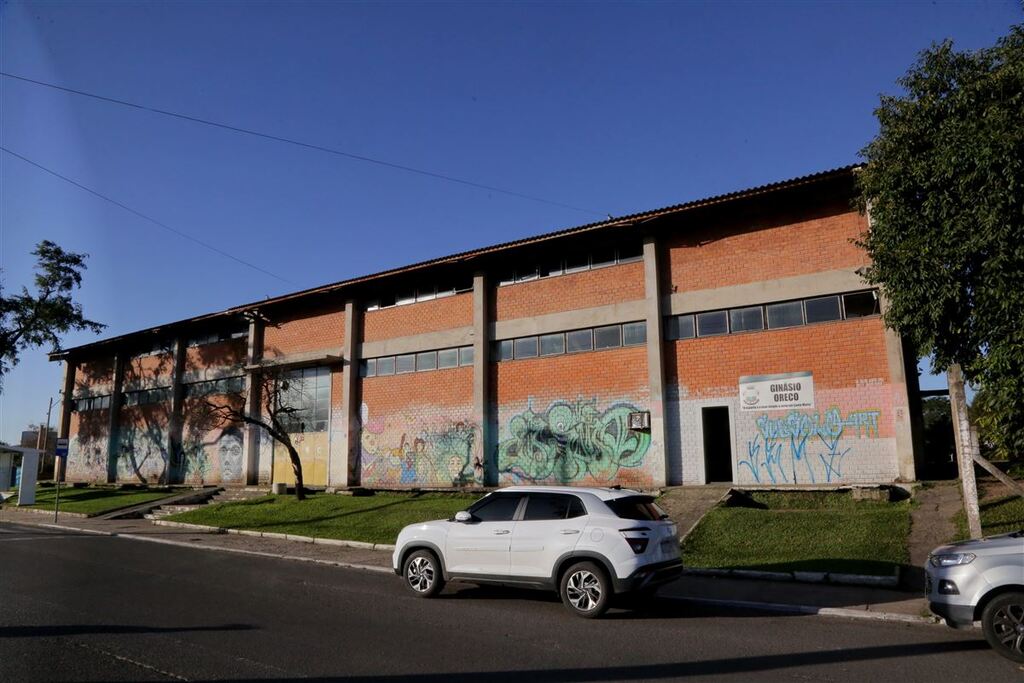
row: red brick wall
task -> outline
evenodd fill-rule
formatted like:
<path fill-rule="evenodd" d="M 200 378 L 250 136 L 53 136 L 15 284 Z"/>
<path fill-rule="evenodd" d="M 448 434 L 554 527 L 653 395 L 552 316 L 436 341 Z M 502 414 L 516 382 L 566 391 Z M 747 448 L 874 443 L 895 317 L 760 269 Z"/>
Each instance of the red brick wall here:
<path fill-rule="evenodd" d="M 645 297 L 644 268 L 643 262 L 635 262 L 549 278 L 499 287 L 496 292 L 496 320 L 507 320 L 604 305 L 641 299 Z"/>
<path fill-rule="evenodd" d="M 167 449 L 170 406 L 169 402 L 137 406 L 123 407 L 120 414 L 117 456 L 117 481 L 128 483 L 167 483 L 169 461 Z"/>
<path fill-rule="evenodd" d="M 680 230 L 666 242 L 670 283 L 678 291 L 698 290 L 801 275 L 809 273 L 861 266 L 869 263 L 866 253 L 850 242 L 867 229 L 866 218 L 839 203 L 824 215 L 796 216 L 771 220 L 753 219 L 743 222 L 689 227 Z"/>
<path fill-rule="evenodd" d="M 171 383 L 174 363 L 172 353 L 162 353 L 153 355 L 142 356 L 129 358 L 125 365 L 123 380 L 125 391 L 144 387 L 167 386 Z"/>
<path fill-rule="evenodd" d="M 392 376 L 366 378 L 362 380 L 361 433 L 361 483 L 366 486 L 387 487 L 445 487 L 477 483 L 482 475 L 480 429 L 472 420 L 472 367 L 462 367 Z"/>
<path fill-rule="evenodd" d="M 113 381 L 113 371 L 114 363 L 112 357 L 106 359 L 91 361 L 80 364 L 76 370 L 74 395 L 87 394 L 95 394 L 110 393 Z"/>
<path fill-rule="evenodd" d="M 228 340 L 186 348 L 185 372 L 194 372 L 211 368 L 240 365 L 245 363 L 247 351 L 247 339 L 241 338 Z"/>
<path fill-rule="evenodd" d="M 566 483 L 588 485 L 650 486 L 660 463 L 651 451 L 649 434 L 628 431 L 626 417 L 631 410 L 649 410 L 649 393 L 645 345 L 632 347 L 498 363 L 493 376 L 497 438 L 497 466 L 500 483 Z"/>
<path fill-rule="evenodd" d="M 301 313 L 290 317 L 276 316 L 273 325 L 268 324 L 264 331 L 264 358 L 271 358 L 286 355 L 340 348 L 343 344 L 345 331 L 345 315 L 343 309 L 316 313 Z"/>
<path fill-rule="evenodd" d="M 364 318 L 363 341 L 376 341 L 450 329 L 472 325 L 473 321 L 472 301 L 473 297 L 472 293 L 464 293 L 449 297 L 366 312 Z"/>

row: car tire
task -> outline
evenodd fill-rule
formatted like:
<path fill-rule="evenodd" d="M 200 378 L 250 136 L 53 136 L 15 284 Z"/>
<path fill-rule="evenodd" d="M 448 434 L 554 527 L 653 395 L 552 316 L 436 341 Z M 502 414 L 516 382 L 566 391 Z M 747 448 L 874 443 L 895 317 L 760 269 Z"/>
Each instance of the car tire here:
<path fill-rule="evenodd" d="M 440 563 L 436 555 L 429 550 L 417 550 L 409 555 L 404 562 L 402 575 L 406 588 L 416 596 L 423 598 L 431 598 L 441 591 L 445 583 Z"/>
<path fill-rule="evenodd" d="M 560 595 L 564 604 L 573 614 L 585 618 L 595 618 L 601 616 L 608 608 L 612 593 L 611 583 L 603 569 L 593 562 L 579 562 L 569 567 L 562 576 L 560 583 Z"/>
<path fill-rule="evenodd" d="M 1024 592 L 1010 592 L 998 596 L 987 604 L 982 614 L 982 625 L 985 638 L 993 649 L 1001 655 L 1013 661 L 1024 663 Z"/>

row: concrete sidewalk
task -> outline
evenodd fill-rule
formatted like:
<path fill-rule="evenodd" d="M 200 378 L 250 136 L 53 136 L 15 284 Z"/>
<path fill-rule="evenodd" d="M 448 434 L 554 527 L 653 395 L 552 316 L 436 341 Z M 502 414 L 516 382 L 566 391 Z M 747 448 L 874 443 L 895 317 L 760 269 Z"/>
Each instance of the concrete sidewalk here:
<path fill-rule="evenodd" d="M 880 588 L 715 577 L 689 575 L 660 589 L 659 596 L 697 603 L 779 612 L 862 618 L 925 624 L 938 623 L 928 610 L 926 600 L 919 594 Z M 391 573 L 391 551 L 334 545 L 330 541 L 292 540 L 156 525 L 147 520 L 115 520 L 68 518 L 61 517 L 55 526 L 52 518 L 2 507 L 0 511 L 0 522 L 59 528 L 159 543 L 317 563 Z"/>

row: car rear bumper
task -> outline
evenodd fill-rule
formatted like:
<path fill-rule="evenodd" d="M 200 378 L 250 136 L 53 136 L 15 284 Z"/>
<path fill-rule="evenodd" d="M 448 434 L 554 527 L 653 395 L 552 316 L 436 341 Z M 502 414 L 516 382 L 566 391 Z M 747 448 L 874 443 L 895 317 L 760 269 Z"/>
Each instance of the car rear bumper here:
<path fill-rule="evenodd" d="M 646 565 L 637 569 L 629 576 L 622 579 L 614 577 L 613 582 L 615 593 L 627 593 L 660 585 L 672 581 L 682 575 L 683 565 L 681 560 L 671 560 L 663 562 Z"/>

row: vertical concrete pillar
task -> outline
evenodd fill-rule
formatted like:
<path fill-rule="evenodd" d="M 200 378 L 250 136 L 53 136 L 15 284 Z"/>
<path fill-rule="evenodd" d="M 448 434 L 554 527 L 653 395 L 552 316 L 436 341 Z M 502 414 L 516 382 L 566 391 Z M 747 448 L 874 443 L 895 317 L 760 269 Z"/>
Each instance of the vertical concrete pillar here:
<path fill-rule="evenodd" d="M 250 320 L 246 361 L 247 370 L 245 378 L 246 414 L 251 417 L 258 417 L 261 412 L 261 373 L 256 367 L 262 359 L 264 324 L 257 311 Z M 260 429 L 255 425 L 247 424 L 245 435 L 246 460 L 245 467 L 245 480 L 248 485 L 258 485 L 259 477 Z"/>
<path fill-rule="evenodd" d="M 897 462 L 900 481 L 911 482 L 916 480 L 915 454 L 913 428 L 913 421 L 910 411 L 911 403 L 909 393 L 902 337 L 895 331 L 885 326 L 884 339 L 891 386 L 893 394 L 893 415 Z M 883 315 L 887 307 L 887 302 L 883 293 L 879 290 L 879 305 Z"/>
<path fill-rule="evenodd" d="M 123 393 L 123 381 L 125 365 L 128 360 L 127 354 L 123 351 L 118 351 L 114 356 L 113 385 L 109 409 L 107 467 L 107 483 L 115 483 L 117 479 L 117 466 L 120 453 L 120 422 Z"/>
<path fill-rule="evenodd" d="M 362 316 L 356 301 L 348 300 L 345 306 L 345 334 L 342 353 L 343 359 L 341 422 L 340 432 L 343 443 L 341 462 L 336 465 L 332 462 L 329 484 L 338 485 L 357 486 L 360 482 L 360 426 L 359 407 L 360 403 L 358 391 L 360 357 L 359 353 L 362 325 Z"/>
<path fill-rule="evenodd" d="M 482 485 L 496 485 L 498 481 L 497 464 L 497 454 L 494 442 L 495 434 L 492 426 L 489 406 L 490 396 L 490 312 L 490 298 L 487 279 L 483 273 L 476 273 L 473 280 L 473 350 L 474 355 L 473 372 L 473 421 L 479 426 L 481 442 L 479 446 L 479 463 L 483 471 L 474 462 L 474 472 L 482 475 Z"/>
<path fill-rule="evenodd" d="M 187 341 L 183 336 L 178 336 L 174 341 L 172 353 L 173 363 L 171 381 L 171 389 L 172 393 L 167 442 L 167 452 L 168 464 L 166 470 L 166 483 L 177 483 L 182 475 L 181 468 L 183 461 L 182 447 L 184 390 L 183 380 L 185 368 Z"/>
<path fill-rule="evenodd" d="M 77 364 L 67 358 L 64 362 L 64 367 L 61 409 L 58 427 L 58 438 L 69 439 L 71 415 L 73 408 L 75 379 L 77 368 Z M 54 474 L 55 480 L 64 481 L 66 477 L 67 458 L 56 458 Z M 68 455 L 70 458 L 70 449 Z"/>
<path fill-rule="evenodd" d="M 653 236 L 648 236 L 644 238 L 643 251 L 644 265 L 648 379 L 650 395 L 651 429 L 651 457 L 661 458 L 661 473 L 655 476 L 655 484 L 667 485 L 668 472 L 672 470 L 668 461 L 669 453 L 667 446 L 665 412 L 665 378 L 663 348 L 663 326 L 661 284 L 657 242 Z"/>

